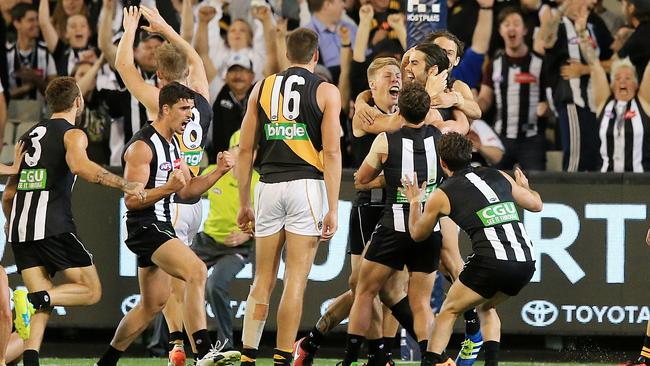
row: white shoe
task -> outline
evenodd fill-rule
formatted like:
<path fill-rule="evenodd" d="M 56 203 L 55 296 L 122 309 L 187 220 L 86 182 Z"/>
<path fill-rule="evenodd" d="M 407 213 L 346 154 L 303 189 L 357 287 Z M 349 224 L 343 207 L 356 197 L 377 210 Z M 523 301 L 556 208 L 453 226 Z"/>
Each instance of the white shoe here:
<path fill-rule="evenodd" d="M 227 339 L 222 346 L 220 340 L 212 347 L 211 351 L 206 354 L 203 358 L 197 361 L 196 366 L 232 366 L 236 362 L 240 361 L 241 357 L 241 352 L 232 350 L 230 351 L 222 351 L 228 341 Z"/>

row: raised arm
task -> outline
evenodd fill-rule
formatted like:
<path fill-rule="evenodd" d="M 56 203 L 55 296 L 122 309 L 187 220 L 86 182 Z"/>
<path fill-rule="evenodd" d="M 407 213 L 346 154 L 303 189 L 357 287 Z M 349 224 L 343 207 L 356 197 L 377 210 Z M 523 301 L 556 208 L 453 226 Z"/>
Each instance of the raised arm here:
<path fill-rule="evenodd" d="M 146 195 L 144 191 L 144 183 L 140 182 L 129 182 L 123 178 L 109 172 L 104 168 L 90 160 L 87 155 L 86 150 L 88 143 L 85 133 L 79 129 L 70 129 L 64 135 L 64 144 L 66 151 L 66 161 L 72 173 L 79 176 L 88 182 L 100 184 L 109 187 L 121 189 L 126 195 L 135 195 L 137 200 L 142 200 Z"/>
<path fill-rule="evenodd" d="M 308 1 L 306 0 L 297 0 L 299 7 L 299 24 L 300 28 L 305 26 L 311 22 L 311 14 L 309 8 Z"/>
<path fill-rule="evenodd" d="M 159 90 L 154 86 L 146 83 L 137 69 L 134 63 L 134 55 L 133 46 L 140 16 L 140 13 L 137 7 L 132 6 L 128 8 L 124 8 L 123 23 L 124 33 L 118 45 L 115 62 L 115 68 L 120 75 L 126 87 L 132 95 L 146 107 L 148 111 L 154 115 L 158 113 L 158 104 Z"/>
<path fill-rule="evenodd" d="M 371 23 L 374 16 L 374 11 L 371 4 L 364 4 L 359 11 L 359 24 L 354 42 L 353 59 L 355 62 L 362 63 L 366 61 L 366 54 L 371 27 Z"/>
<path fill-rule="evenodd" d="M 192 177 L 186 164 L 182 164 L 183 168 L 182 169 L 187 183 L 184 188 L 177 192 L 177 195 L 182 199 L 195 199 L 200 197 L 207 191 L 224 175 L 231 169 L 234 164 L 234 160 L 232 156 L 227 150 L 223 152 L 219 152 L 217 156 L 217 164 L 216 169 L 207 174 Z"/>
<path fill-rule="evenodd" d="M 192 0 L 183 0 L 181 6 L 181 25 L 180 34 L 183 39 L 188 43 L 192 44 L 194 35 L 194 19 L 192 5 Z"/>
<path fill-rule="evenodd" d="M 587 20 L 589 13 L 584 7 L 575 21 L 575 27 L 580 39 L 580 46 L 583 56 L 589 65 L 595 104 L 597 109 L 597 113 L 600 113 L 604 107 L 607 100 L 610 96 L 611 92 L 607 75 L 600 62 L 592 43 L 592 40 L 586 27 L 587 25 Z"/>
<path fill-rule="evenodd" d="M 50 10 L 49 1 L 40 1 L 39 5 L 38 14 L 38 18 L 41 34 L 45 42 L 50 53 L 54 52 L 59 41 L 59 36 L 56 30 L 51 21 L 50 16 Z"/>
<path fill-rule="evenodd" d="M 478 95 L 477 102 L 482 112 L 483 113 L 487 113 L 491 108 L 494 101 L 494 92 L 493 88 L 485 84 L 481 84 L 481 87 Z"/>
<path fill-rule="evenodd" d="M 110 67 L 115 68 L 115 60 L 117 51 L 117 47 L 113 43 L 112 39 L 113 35 L 112 24 L 112 20 L 115 14 L 115 0 L 103 0 L 103 2 L 98 28 L 98 47 L 104 55 L 104 56 Z"/>
<path fill-rule="evenodd" d="M 266 50 L 265 63 L 263 70 L 263 75 L 266 76 L 277 72 L 278 68 L 277 45 L 275 41 L 275 28 L 270 7 L 266 6 L 258 6 L 252 8 L 251 11 L 254 18 L 259 20 L 262 24 L 264 37 L 264 42 Z"/>
<path fill-rule="evenodd" d="M 549 49 L 553 47 L 557 41 L 557 35 L 560 24 L 566 10 L 572 0 L 564 0 L 562 4 L 556 9 L 558 10 L 554 12 L 552 8 L 548 7 L 542 10 L 540 17 L 540 21 L 541 25 L 539 30 L 542 44 L 544 49 Z"/>
<path fill-rule="evenodd" d="M 333 236 L 337 229 L 338 207 L 342 165 L 342 160 L 340 146 L 340 139 L 341 133 L 339 116 L 341 111 L 341 96 L 337 88 L 333 84 L 323 83 L 317 88 L 317 100 L 323 111 L 323 115 L 321 127 L 321 132 L 323 149 L 322 153 L 324 170 L 323 171 L 327 195 L 328 207 L 328 212 L 324 218 L 322 238 L 327 241 Z"/>
<path fill-rule="evenodd" d="M 640 99 L 647 103 L 650 103 L 650 67 L 648 63 L 645 68 L 641 82 L 638 90 L 638 95 Z"/>
<path fill-rule="evenodd" d="M 144 30 L 155 33 L 159 33 L 186 55 L 189 65 L 189 74 L 187 79 L 188 87 L 203 96 L 206 100 L 210 100 L 209 91 L 209 86 L 204 66 L 201 58 L 194 48 L 187 42 L 168 24 L 164 20 L 156 9 L 151 9 L 144 6 L 140 6 L 140 11 L 149 23 L 149 26 L 142 26 Z"/>
<path fill-rule="evenodd" d="M 394 13 L 396 14 L 391 14 L 387 17 L 387 21 L 390 27 L 396 32 L 397 36 L 402 48 L 407 49 L 407 33 L 405 20 L 405 16 L 400 13 Z"/>
<path fill-rule="evenodd" d="M 477 22 L 473 34 L 471 46 L 472 50 L 478 54 L 485 54 L 488 52 L 493 28 L 493 12 L 494 0 L 477 0 L 480 8 L 478 14 Z"/>
<path fill-rule="evenodd" d="M 511 184 L 512 188 L 512 194 L 515 201 L 518 205 L 527 210 L 533 212 L 540 212 L 543 208 L 543 204 L 540 194 L 529 187 L 528 179 L 518 167 L 514 170 L 515 179 L 514 179 L 504 172 L 500 173 L 505 176 Z"/>
<path fill-rule="evenodd" d="M 278 71 L 286 69 L 290 64 L 290 63 L 286 55 L 286 46 L 287 26 L 288 22 L 287 18 L 282 20 L 278 21 L 275 31 L 276 36 L 275 38 L 276 50 L 278 66 Z"/>
<path fill-rule="evenodd" d="M 338 82 L 338 88 L 341 95 L 342 109 L 347 116 L 349 110 L 351 95 L 351 82 L 350 77 L 352 57 L 352 51 L 350 46 L 341 47 L 340 56 L 340 72 Z M 350 30 L 345 26 L 339 26 L 338 33 L 341 39 L 341 43 L 344 45 L 350 45 L 352 40 L 351 39 Z"/>
<path fill-rule="evenodd" d="M 211 20 L 213 19 L 217 12 L 215 8 L 210 6 L 206 6 L 199 9 L 199 21 L 194 45 L 197 52 L 201 57 L 206 72 L 206 76 L 209 84 L 216 77 L 218 72 L 211 58 L 210 58 L 208 37 L 208 27 Z"/>
<path fill-rule="evenodd" d="M 92 90 L 95 85 L 96 76 L 102 66 L 104 62 L 104 58 L 103 53 L 93 64 L 92 66 L 77 82 L 81 91 L 82 96 L 83 95 Z"/>

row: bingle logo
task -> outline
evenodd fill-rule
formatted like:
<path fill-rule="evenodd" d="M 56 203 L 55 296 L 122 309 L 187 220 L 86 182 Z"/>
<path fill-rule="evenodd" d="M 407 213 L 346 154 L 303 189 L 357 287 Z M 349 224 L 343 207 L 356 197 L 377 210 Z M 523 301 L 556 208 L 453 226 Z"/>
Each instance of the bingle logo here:
<path fill-rule="evenodd" d="M 529 302 L 522 307 L 521 314 L 522 320 L 529 325 L 536 327 L 545 327 L 555 322 L 558 317 L 559 312 L 557 307 L 553 304 L 544 300 L 534 300 Z"/>

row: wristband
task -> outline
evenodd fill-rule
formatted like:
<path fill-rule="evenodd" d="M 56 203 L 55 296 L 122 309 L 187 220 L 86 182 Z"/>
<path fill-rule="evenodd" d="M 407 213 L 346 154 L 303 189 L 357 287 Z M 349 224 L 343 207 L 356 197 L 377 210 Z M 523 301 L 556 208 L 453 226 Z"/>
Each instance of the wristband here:
<path fill-rule="evenodd" d="M 351 43 L 347 43 L 349 44 L 341 44 L 341 48 L 347 48 L 351 47 Z"/>
<path fill-rule="evenodd" d="M 493 10 L 493 6 L 485 7 L 487 6 L 480 6 L 480 9 L 483 10 Z"/>

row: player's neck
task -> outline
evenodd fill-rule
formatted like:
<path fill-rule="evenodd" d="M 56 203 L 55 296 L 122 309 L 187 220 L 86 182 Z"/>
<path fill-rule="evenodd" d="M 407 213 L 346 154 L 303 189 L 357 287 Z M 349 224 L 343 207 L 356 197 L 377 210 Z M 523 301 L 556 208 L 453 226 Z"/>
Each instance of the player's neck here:
<path fill-rule="evenodd" d="M 383 100 L 380 99 L 382 98 L 373 98 L 376 106 L 382 111 L 387 114 L 391 114 L 395 112 L 396 106 L 396 105 Z"/>
<path fill-rule="evenodd" d="M 63 119 L 65 120 L 72 125 L 75 125 L 76 117 L 76 109 L 71 111 L 63 112 L 53 113 L 50 118 L 51 119 Z"/>
<path fill-rule="evenodd" d="M 23 34 L 19 33 L 17 37 L 17 48 L 21 51 L 31 51 L 34 47 L 35 43 L 35 39 L 32 38 Z"/>
<path fill-rule="evenodd" d="M 165 122 L 158 118 L 156 118 L 151 124 L 151 125 L 167 142 L 171 141 L 172 138 L 174 134 L 173 130 L 165 126 Z"/>
<path fill-rule="evenodd" d="M 311 63 L 307 64 L 292 64 L 288 67 L 296 67 L 303 68 L 311 72 L 312 73 L 314 73 L 315 65 L 314 63 Z"/>

